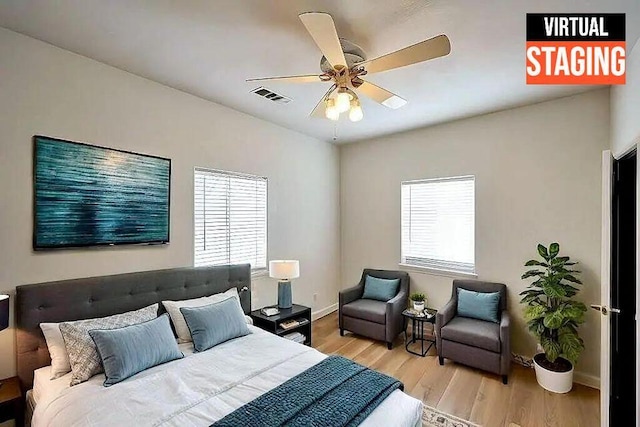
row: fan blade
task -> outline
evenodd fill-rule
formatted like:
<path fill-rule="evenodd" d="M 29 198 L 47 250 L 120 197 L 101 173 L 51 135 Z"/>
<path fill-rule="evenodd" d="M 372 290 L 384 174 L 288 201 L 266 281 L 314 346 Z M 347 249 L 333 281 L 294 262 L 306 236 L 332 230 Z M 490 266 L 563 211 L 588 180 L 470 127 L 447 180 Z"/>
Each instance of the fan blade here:
<path fill-rule="evenodd" d="M 320 100 L 316 105 L 309 115 L 310 117 L 319 118 L 325 118 L 325 100 L 329 95 L 332 91 L 336 89 L 336 85 L 334 83 L 329 89 L 323 96 Z"/>
<path fill-rule="evenodd" d="M 284 76 L 276 77 L 256 78 L 246 79 L 247 82 L 266 81 L 281 81 L 295 83 L 302 83 L 321 82 L 320 75 L 299 75 L 297 76 Z"/>
<path fill-rule="evenodd" d="M 440 35 L 377 58 L 357 64 L 359 66 L 364 66 L 368 74 L 386 71 L 444 56 L 450 53 L 451 49 L 450 41 L 446 35 Z"/>
<path fill-rule="evenodd" d="M 334 22 L 330 14 L 324 13 L 309 12 L 299 15 L 299 17 L 319 48 L 322 53 L 334 68 L 341 66 L 346 67 L 347 63 L 337 33 Z"/>
<path fill-rule="evenodd" d="M 365 81 L 357 90 L 377 102 L 389 108 L 393 109 L 397 109 L 405 105 L 407 102 L 406 100 L 384 89 L 369 82 Z"/>

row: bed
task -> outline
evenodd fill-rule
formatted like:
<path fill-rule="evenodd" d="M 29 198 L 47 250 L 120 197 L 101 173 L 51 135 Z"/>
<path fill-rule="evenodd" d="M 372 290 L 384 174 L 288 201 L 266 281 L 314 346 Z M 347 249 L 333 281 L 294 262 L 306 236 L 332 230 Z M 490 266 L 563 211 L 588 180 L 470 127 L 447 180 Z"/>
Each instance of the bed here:
<path fill-rule="evenodd" d="M 250 325 L 251 334 L 226 342 L 204 352 L 194 353 L 192 343 L 179 344 L 184 358 L 148 369 L 112 387 L 103 387 L 104 375 L 97 375 L 85 383 L 70 387 L 68 376 L 52 380 L 48 372 L 50 360 L 45 340 L 38 325 L 43 322 L 57 322 L 105 316 L 133 310 L 164 300 L 190 299 L 222 292 L 232 287 L 238 288 L 243 311 L 248 315 L 251 305 L 251 278 L 249 265 L 203 268 L 184 268 L 62 281 L 17 287 L 16 307 L 18 375 L 27 394 L 30 413 L 27 417 L 33 427 L 65 425 L 106 425 L 208 426 L 328 357 L 309 347 L 275 336 Z M 422 403 L 396 389 L 363 421 L 362 426 L 421 426 Z"/>

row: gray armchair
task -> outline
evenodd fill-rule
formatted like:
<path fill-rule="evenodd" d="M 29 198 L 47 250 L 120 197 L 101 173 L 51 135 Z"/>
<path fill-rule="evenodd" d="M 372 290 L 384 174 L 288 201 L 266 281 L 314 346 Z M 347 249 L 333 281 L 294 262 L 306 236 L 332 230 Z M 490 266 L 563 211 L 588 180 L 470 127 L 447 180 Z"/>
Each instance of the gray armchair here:
<path fill-rule="evenodd" d="M 393 347 L 393 341 L 399 333 L 403 331 L 404 322 L 402 311 L 406 308 L 409 295 L 410 281 L 408 273 L 399 271 L 364 269 L 360 282 L 356 286 L 344 290 L 339 293 L 339 321 L 340 335 L 344 335 L 345 329 L 360 335 L 386 342 L 389 350 Z M 383 279 L 400 279 L 397 295 L 387 302 L 368 299 L 362 299 L 366 275 Z"/>
<path fill-rule="evenodd" d="M 453 280 L 451 300 L 437 313 L 435 327 L 438 354 L 440 366 L 444 364 L 444 358 L 501 375 L 504 384 L 507 384 L 511 361 L 510 342 L 510 318 L 507 309 L 507 289 L 504 284 L 470 280 Z M 499 323 L 492 322 L 457 316 L 457 288 L 480 292 L 500 292 L 499 313 Z"/>

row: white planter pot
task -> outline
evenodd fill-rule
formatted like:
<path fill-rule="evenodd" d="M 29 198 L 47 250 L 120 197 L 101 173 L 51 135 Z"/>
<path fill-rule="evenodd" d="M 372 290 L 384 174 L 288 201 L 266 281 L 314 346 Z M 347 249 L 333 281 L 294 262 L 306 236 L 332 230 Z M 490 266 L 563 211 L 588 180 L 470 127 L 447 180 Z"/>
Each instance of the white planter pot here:
<path fill-rule="evenodd" d="M 424 301 L 419 302 L 413 301 L 413 306 L 414 310 L 419 311 L 420 311 L 424 310 L 425 306 Z"/>
<path fill-rule="evenodd" d="M 549 370 L 539 365 L 534 357 L 534 367 L 538 384 L 546 390 L 556 393 L 566 393 L 571 390 L 573 382 L 573 374 L 574 371 L 573 366 L 570 371 L 564 372 L 557 372 Z"/>

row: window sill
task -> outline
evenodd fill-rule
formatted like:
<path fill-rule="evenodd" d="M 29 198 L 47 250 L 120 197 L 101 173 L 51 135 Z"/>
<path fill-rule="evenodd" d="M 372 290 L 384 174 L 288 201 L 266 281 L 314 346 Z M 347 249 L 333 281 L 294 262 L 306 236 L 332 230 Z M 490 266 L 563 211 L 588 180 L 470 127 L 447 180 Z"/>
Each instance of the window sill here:
<path fill-rule="evenodd" d="M 471 273 L 456 271 L 433 268 L 400 263 L 399 267 L 404 270 L 413 271 L 418 273 L 434 275 L 448 277 L 473 279 L 479 276 L 475 273 Z"/>

